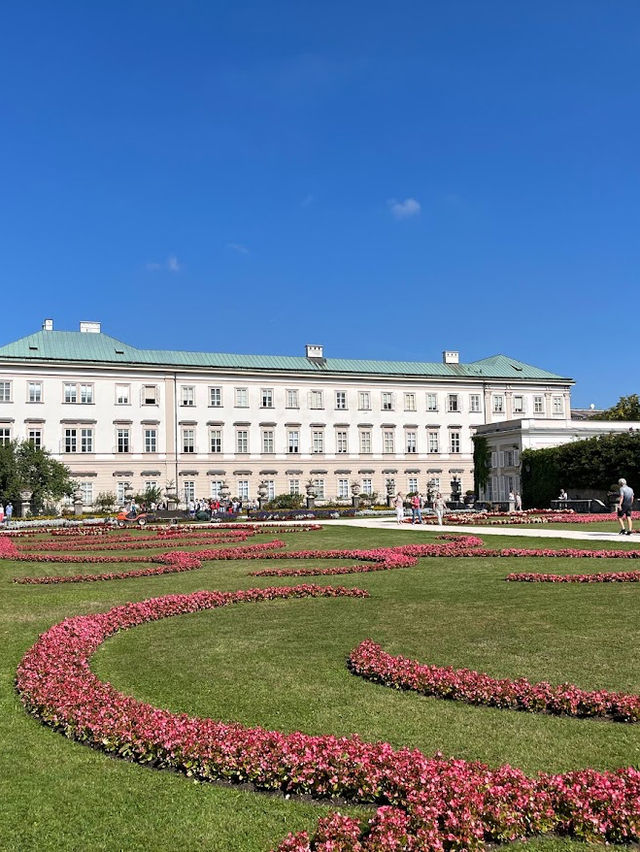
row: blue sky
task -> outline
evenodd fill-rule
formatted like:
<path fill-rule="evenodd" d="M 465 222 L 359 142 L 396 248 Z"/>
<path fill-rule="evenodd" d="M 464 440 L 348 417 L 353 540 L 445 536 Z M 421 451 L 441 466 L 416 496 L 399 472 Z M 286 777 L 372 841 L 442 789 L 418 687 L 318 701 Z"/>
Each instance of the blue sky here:
<path fill-rule="evenodd" d="M 458 348 L 464 362 L 502 352 L 577 380 L 573 405 L 606 407 L 638 389 L 635 348 L 639 313 L 640 86 L 640 6 L 637 1 L 501 0 L 263 2 L 28 2 L 5 5 L 0 40 L 0 275 L 4 309 L 0 315 L 0 343 L 39 329 L 43 317 L 54 317 L 57 329 L 76 329 L 79 319 L 102 320 L 104 331 L 140 347 L 302 355 L 305 342 L 323 343 L 329 356 L 438 361 L 444 348 Z"/>

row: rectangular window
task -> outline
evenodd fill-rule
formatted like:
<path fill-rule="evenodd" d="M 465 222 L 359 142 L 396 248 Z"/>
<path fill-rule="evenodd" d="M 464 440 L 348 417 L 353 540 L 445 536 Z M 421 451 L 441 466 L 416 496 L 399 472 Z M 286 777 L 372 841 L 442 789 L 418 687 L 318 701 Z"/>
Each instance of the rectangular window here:
<path fill-rule="evenodd" d="M 362 481 L 362 493 L 367 495 L 371 495 L 373 493 L 372 478 L 363 478 Z"/>
<path fill-rule="evenodd" d="M 449 436 L 450 440 L 450 453 L 455 454 L 460 453 L 460 431 L 451 431 Z"/>
<path fill-rule="evenodd" d="M 513 414 L 519 414 L 524 412 L 524 401 L 523 396 L 519 395 L 515 395 L 513 398 Z"/>
<path fill-rule="evenodd" d="M 300 495 L 300 479 L 289 479 L 289 495 Z"/>
<path fill-rule="evenodd" d="M 89 428 L 82 428 L 80 431 L 80 438 L 81 442 L 80 445 L 82 453 L 93 453 L 93 429 Z"/>
<path fill-rule="evenodd" d="M 269 388 L 261 388 L 261 408 L 274 408 L 273 393 L 273 389 Z"/>
<path fill-rule="evenodd" d="M 209 387 L 209 407 L 222 407 L 222 387 Z"/>
<path fill-rule="evenodd" d="M 274 454 L 274 430 L 264 430 L 262 433 L 262 452 L 265 454 Z"/>
<path fill-rule="evenodd" d="M 4 427 L 0 427 L 0 446 L 4 446 L 11 443 L 11 432 L 10 428 Z"/>
<path fill-rule="evenodd" d="M 11 381 L 0 381 L 0 402 L 11 402 Z"/>
<path fill-rule="evenodd" d="M 418 491 L 418 479 L 415 477 L 409 477 L 408 482 L 407 491 L 410 493 Z"/>
<path fill-rule="evenodd" d="M 360 453 L 365 454 L 370 454 L 372 451 L 372 444 L 371 431 L 365 430 L 359 432 Z"/>
<path fill-rule="evenodd" d="M 38 403 L 42 402 L 42 382 L 28 382 L 28 401 L 31 403 Z"/>
<path fill-rule="evenodd" d="M 317 498 L 321 499 L 325 499 L 325 484 L 324 479 L 313 479 L 313 484 L 316 495 Z"/>
<path fill-rule="evenodd" d="M 432 412 L 438 411 L 438 403 L 437 394 L 433 393 L 426 393 L 426 410 Z"/>
<path fill-rule="evenodd" d="M 337 497 L 341 499 L 349 498 L 350 494 L 349 487 L 349 480 L 345 478 L 339 478 L 337 486 Z"/>
<path fill-rule="evenodd" d="M 436 431 L 430 431 L 427 433 L 428 441 L 428 453 L 435 454 L 439 454 L 439 433 Z"/>
<path fill-rule="evenodd" d="M 210 485 L 210 495 L 213 499 L 218 500 L 220 499 L 220 492 L 223 485 L 223 480 L 211 480 Z"/>
<path fill-rule="evenodd" d="M 295 409 L 299 408 L 299 393 L 297 389 L 287 389 L 286 394 L 286 407 Z"/>
<path fill-rule="evenodd" d="M 336 430 L 336 453 L 340 454 L 344 454 L 348 453 L 348 434 L 346 430 Z"/>
<path fill-rule="evenodd" d="M 370 392 L 366 391 L 360 391 L 358 394 L 358 406 L 359 410 L 371 410 L 371 401 Z"/>
<path fill-rule="evenodd" d="M 195 500 L 195 481 L 187 480 L 183 482 L 184 499 L 186 503 Z"/>
<path fill-rule="evenodd" d="M 242 388 L 235 388 L 235 407 L 248 407 L 248 389 L 244 387 Z"/>
<path fill-rule="evenodd" d="M 144 453 L 157 453 L 157 429 L 144 429 Z"/>
<path fill-rule="evenodd" d="M 534 396 L 534 414 L 544 414 L 544 400 L 543 396 Z"/>
<path fill-rule="evenodd" d="M 93 404 L 94 400 L 94 389 L 93 385 L 89 384 L 80 384 L 80 400 L 81 404 Z"/>
<path fill-rule="evenodd" d="M 129 429 L 117 429 L 117 445 L 116 449 L 117 453 L 130 453 L 130 433 Z"/>
<path fill-rule="evenodd" d="M 40 449 L 42 448 L 42 431 L 39 429 L 29 429 L 27 434 L 28 436 L 28 441 L 33 444 L 35 448 Z"/>
<path fill-rule="evenodd" d="M 336 410 L 347 410 L 347 395 L 345 391 L 336 391 L 335 396 L 335 406 Z"/>
<path fill-rule="evenodd" d="M 416 411 L 416 394 L 412 392 L 410 393 L 404 393 L 404 405 L 405 411 Z"/>
<path fill-rule="evenodd" d="M 295 454 L 299 453 L 299 431 L 295 430 L 289 430 L 287 434 L 287 452 L 291 454 Z"/>
<path fill-rule="evenodd" d="M 209 435 L 210 433 L 210 453 L 217 454 L 222 452 L 222 430 L 218 429 L 211 429 Z"/>
<path fill-rule="evenodd" d="M 390 392 L 381 392 L 381 409 L 384 411 L 389 411 L 393 410 L 393 394 Z"/>
<path fill-rule="evenodd" d="M 242 454 L 248 453 L 248 430 L 238 430 L 236 433 L 236 452 Z"/>
<path fill-rule="evenodd" d="M 93 483 L 89 482 L 81 482 L 79 485 L 80 497 L 82 501 L 83 506 L 92 506 L 93 502 Z"/>
<path fill-rule="evenodd" d="M 123 506 L 125 503 L 125 492 L 127 488 L 128 483 L 124 481 L 118 481 L 116 484 L 116 501 L 119 506 Z"/>
<path fill-rule="evenodd" d="M 237 496 L 242 502 L 249 500 L 249 480 L 238 480 L 237 485 Z"/>
<path fill-rule="evenodd" d="M 459 412 L 459 403 L 458 394 L 448 394 L 447 399 L 447 408 L 449 412 Z"/>
<path fill-rule="evenodd" d="M 181 386 L 181 397 L 180 395 L 181 402 L 181 406 L 189 407 L 193 407 L 195 404 L 195 390 L 194 386 Z"/>
<path fill-rule="evenodd" d="M 130 401 L 130 384 L 116 384 L 116 405 L 129 405 Z"/>
<path fill-rule="evenodd" d="M 554 396 L 552 399 L 552 408 L 554 416 L 563 415 L 564 413 L 564 405 L 563 398 L 559 396 Z"/>
<path fill-rule="evenodd" d="M 383 453 L 395 453 L 394 440 L 394 432 L 391 430 L 384 430 L 383 433 Z"/>
<path fill-rule="evenodd" d="M 270 501 L 274 500 L 276 495 L 275 490 L 275 481 L 271 479 L 267 479 L 269 480 L 265 480 L 267 491 L 266 500 Z"/>
<path fill-rule="evenodd" d="M 77 429 L 64 429 L 64 453 L 77 453 Z"/>
<path fill-rule="evenodd" d="M 320 390 L 313 390 L 309 392 L 309 407 L 312 409 L 323 409 L 323 392 Z"/>
<path fill-rule="evenodd" d="M 158 396 L 158 388 L 154 385 L 143 385 L 142 402 L 143 405 L 157 405 L 159 401 Z"/>
<path fill-rule="evenodd" d="M 158 488 L 158 484 L 156 480 L 153 480 L 149 481 L 145 481 L 144 484 L 145 492 L 147 492 L 151 490 L 154 490 Z"/>
<path fill-rule="evenodd" d="M 500 395 L 494 395 L 492 399 L 492 406 L 493 413 L 504 413 L 504 396 Z"/>
<path fill-rule="evenodd" d="M 469 408 L 470 412 L 474 413 L 478 413 L 481 411 L 480 400 L 480 395 L 476 394 L 471 394 L 469 397 Z"/>
<path fill-rule="evenodd" d="M 408 431 L 405 433 L 406 443 L 406 453 L 411 454 L 415 454 L 417 451 L 417 433 L 414 431 Z"/>
<path fill-rule="evenodd" d="M 64 403 L 68 404 L 77 402 L 77 385 L 69 383 L 64 383 Z"/>
<path fill-rule="evenodd" d="M 324 453 L 324 434 L 323 430 L 312 430 L 312 453 L 316 454 L 320 454 Z"/>

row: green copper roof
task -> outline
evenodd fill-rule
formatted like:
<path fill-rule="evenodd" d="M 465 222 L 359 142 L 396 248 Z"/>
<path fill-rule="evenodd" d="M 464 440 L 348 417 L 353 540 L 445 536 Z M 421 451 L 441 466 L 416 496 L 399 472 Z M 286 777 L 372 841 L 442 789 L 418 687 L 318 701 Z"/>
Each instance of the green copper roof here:
<path fill-rule="evenodd" d="M 246 370 L 337 373 L 443 377 L 496 378 L 518 380 L 558 380 L 564 377 L 502 355 L 497 355 L 467 364 L 448 364 L 433 362 L 390 361 L 332 358 L 315 360 L 300 356 L 251 355 L 140 349 L 129 345 L 103 333 L 95 333 L 60 331 L 40 331 L 0 347 L 0 363 L 15 360 L 95 363 L 177 367 L 226 368 Z"/>

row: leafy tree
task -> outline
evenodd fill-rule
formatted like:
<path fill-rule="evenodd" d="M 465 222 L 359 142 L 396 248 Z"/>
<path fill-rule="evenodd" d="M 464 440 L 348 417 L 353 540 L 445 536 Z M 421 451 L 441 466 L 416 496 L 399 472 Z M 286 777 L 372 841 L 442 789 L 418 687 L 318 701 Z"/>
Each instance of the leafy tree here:
<path fill-rule="evenodd" d="M 144 502 L 147 507 L 152 503 L 156 503 L 160 502 L 162 495 L 161 489 L 155 485 L 147 488 L 144 492 L 134 495 L 135 502 L 139 505 Z"/>
<path fill-rule="evenodd" d="M 640 397 L 636 394 L 632 394 L 628 396 L 622 396 L 615 405 L 603 412 L 601 416 L 602 419 L 616 421 L 640 421 Z"/>
<path fill-rule="evenodd" d="M 491 455 L 487 438 L 483 436 L 473 436 L 474 456 L 474 485 L 476 494 L 480 494 L 480 489 L 486 486 L 489 478 L 491 467 Z"/>
<path fill-rule="evenodd" d="M 300 509 L 303 505 L 304 499 L 302 495 L 296 495 L 287 493 L 287 494 L 276 495 L 273 500 L 265 504 L 263 508 L 268 510 L 281 509 Z"/>
<path fill-rule="evenodd" d="M 0 498 L 16 503 L 20 501 L 20 492 L 26 490 L 31 492 L 31 509 L 33 513 L 41 511 L 46 501 L 56 500 L 64 496 L 71 496 L 75 490 L 70 471 L 65 465 L 51 458 L 47 451 L 37 447 L 31 442 L 14 441 L 0 447 Z"/>
<path fill-rule="evenodd" d="M 116 494 L 113 492 L 100 492 L 95 499 L 95 506 L 100 510 L 106 512 L 112 511 L 115 506 L 117 498 Z"/>

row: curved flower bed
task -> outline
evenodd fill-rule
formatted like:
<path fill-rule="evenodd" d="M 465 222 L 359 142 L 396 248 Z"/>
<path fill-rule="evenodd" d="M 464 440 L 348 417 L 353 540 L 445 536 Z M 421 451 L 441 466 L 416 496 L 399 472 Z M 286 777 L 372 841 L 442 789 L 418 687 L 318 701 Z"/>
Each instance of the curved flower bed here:
<path fill-rule="evenodd" d="M 203 591 L 188 595 L 172 595 L 117 607 L 105 613 L 69 618 L 46 631 L 24 657 L 17 671 L 17 687 L 26 709 L 46 724 L 81 742 L 141 763 L 176 770 L 203 781 L 219 779 L 250 784 L 257 788 L 379 805 L 375 815 L 364 828 L 354 819 L 336 815 L 320 821 L 314 840 L 304 832 L 283 840 L 280 852 L 351 850 L 383 852 L 387 850 L 476 850 L 485 845 L 552 831 L 587 839 L 628 842 L 640 837 L 640 772 L 632 767 L 604 773 L 589 770 L 553 775 L 542 773 L 533 778 L 507 765 L 493 770 L 482 764 L 425 755 L 414 749 L 395 749 L 387 743 L 366 743 L 357 737 L 310 736 L 299 732 L 288 734 L 171 713 L 128 697 L 100 680 L 90 670 L 90 658 L 104 640 L 118 631 L 161 618 L 238 603 L 313 596 L 368 596 L 363 590 L 308 586 L 229 592 Z"/>
<path fill-rule="evenodd" d="M 618 722 L 637 722 L 640 718 L 640 696 L 603 690 L 587 691 L 569 683 L 553 686 L 546 682 L 532 683 L 525 679 L 496 679 L 486 674 L 471 670 L 423 664 L 401 656 L 392 656 L 371 640 L 364 640 L 348 657 L 348 667 L 354 673 L 368 680 L 398 689 L 414 691 L 430 696 L 497 708 L 583 717 L 605 717 Z"/>
<path fill-rule="evenodd" d="M 640 571 L 635 571 L 631 572 L 602 572 L 591 574 L 579 574 L 561 575 L 546 573 L 511 573 L 505 577 L 505 581 L 518 582 L 543 583 L 605 583 L 640 582 Z"/>

